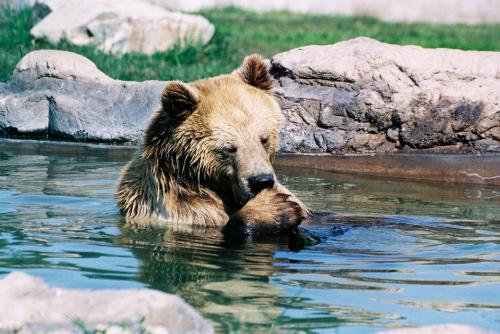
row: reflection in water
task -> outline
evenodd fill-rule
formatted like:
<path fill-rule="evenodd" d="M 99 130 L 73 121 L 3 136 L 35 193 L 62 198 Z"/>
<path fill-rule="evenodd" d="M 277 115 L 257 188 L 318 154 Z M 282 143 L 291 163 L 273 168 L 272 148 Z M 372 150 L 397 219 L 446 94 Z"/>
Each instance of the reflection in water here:
<path fill-rule="evenodd" d="M 268 244 L 264 243 L 243 245 L 239 248 L 226 248 L 222 236 L 217 230 L 195 230 L 191 233 L 155 230 L 135 230 L 124 226 L 121 236 L 117 238 L 117 242 L 132 249 L 133 253 L 142 263 L 140 270 L 140 280 L 157 289 L 182 295 L 190 304 L 200 309 L 205 315 L 218 322 L 224 329 L 250 329 L 246 324 L 259 324 L 265 328 L 270 326 L 281 313 L 281 309 L 272 305 L 277 297 L 283 294 L 283 290 L 270 284 L 270 276 L 279 269 L 273 266 L 273 253 L 279 249 L 286 249 L 286 244 Z"/>
<path fill-rule="evenodd" d="M 219 332 L 281 332 L 362 333 L 393 327 L 451 322 L 469 324 L 494 329 L 499 327 L 500 263 L 500 196 L 498 188 L 430 183 L 419 183 L 331 174 L 310 170 L 278 169 L 280 179 L 316 210 L 332 211 L 336 214 L 306 227 L 324 238 L 321 243 L 298 252 L 289 251 L 286 240 L 251 243 L 236 248 L 226 246 L 217 230 L 178 231 L 155 229 L 137 229 L 125 226 L 117 211 L 113 197 L 119 170 L 129 158 L 103 154 L 73 156 L 24 154 L 13 149 L 0 154 L 0 274 L 21 270 L 41 276 L 51 284 L 73 288 L 109 288 L 148 287 L 179 294 L 213 321 Z"/>

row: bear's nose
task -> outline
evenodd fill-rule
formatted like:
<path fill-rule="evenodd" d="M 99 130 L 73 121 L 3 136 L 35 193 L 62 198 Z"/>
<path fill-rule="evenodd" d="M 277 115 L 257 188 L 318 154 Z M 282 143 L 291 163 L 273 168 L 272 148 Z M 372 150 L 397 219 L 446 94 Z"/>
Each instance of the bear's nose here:
<path fill-rule="evenodd" d="M 262 190 L 264 189 L 273 187 L 275 182 L 273 174 L 261 174 L 253 176 L 252 176 L 248 178 L 249 187 L 252 192 L 252 193 L 256 194 Z"/>

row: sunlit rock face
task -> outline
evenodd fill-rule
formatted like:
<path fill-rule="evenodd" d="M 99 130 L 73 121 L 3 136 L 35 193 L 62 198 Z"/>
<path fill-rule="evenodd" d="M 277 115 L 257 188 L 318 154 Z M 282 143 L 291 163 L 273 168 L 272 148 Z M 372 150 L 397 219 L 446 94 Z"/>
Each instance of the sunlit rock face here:
<path fill-rule="evenodd" d="M 160 106 L 160 98 L 165 82 L 154 81 L 140 82 L 127 82 L 112 79 L 97 69 L 94 63 L 82 56 L 71 52 L 50 50 L 42 50 L 29 53 L 19 62 L 9 82 L 0 87 L 0 132 L 6 135 L 39 136 L 57 138 L 63 138 L 80 141 L 111 142 L 129 142 L 138 143 L 151 113 Z"/>
<path fill-rule="evenodd" d="M 425 49 L 420 47 L 389 45 L 365 37 L 325 46 L 306 46 L 275 55 L 271 61 L 271 72 L 275 79 L 275 94 L 285 116 L 285 123 L 281 133 L 280 152 L 332 152 L 336 153 L 413 151 L 462 152 L 500 152 L 500 53 L 438 49 Z M 27 54 L 18 64 L 8 83 L 0 83 L 0 135 L 58 138 L 80 141 L 139 143 L 151 113 L 159 108 L 161 92 L 167 82 L 155 81 L 137 82 L 114 80 L 103 73 L 89 60 L 75 53 L 51 50 L 39 50 Z"/>
<path fill-rule="evenodd" d="M 104 52 L 120 54 L 134 52 L 149 54 L 159 51 L 167 50 L 177 44 L 181 45 L 192 44 L 206 44 L 214 34 L 214 26 L 204 17 L 168 11 L 161 7 L 139 0 L 122 0 L 118 1 L 108 0 L 38 0 L 33 7 L 33 17 L 38 23 L 32 28 L 31 33 L 35 38 L 45 38 L 54 43 L 66 40 L 75 45 L 95 45 Z"/>
<path fill-rule="evenodd" d="M 415 46 L 400 46 L 387 44 L 366 38 L 359 38 L 332 45 L 302 47 L 276 55 L 272 59 L 272 74 L 278 82 L 275 89 L 286 119 L 282 135 L 281 150 L 293 152 L 388 152 L 401 150 L 476 151 L 500 151 L 500 52 L 481 52 L 444 49 L 426 49 Z"/>
<path fill-rule="evenodd" d="M 75 324 L 75 318 L 89 328 L 106 329 L 115 333 L 131 333 L 134 328 L 138 330 L 141 326 L 145 326 L 148 333 L 186 333 L 197 334 L 214 333 L 211 325 L 179 297 L 153 290 L 147 289 L 97 290 L 76 290 L 51 287 L 39 279 L 21 272 L 12 272 L 0 281 L 0 332 L 45 333 L 82 333 Z"/>

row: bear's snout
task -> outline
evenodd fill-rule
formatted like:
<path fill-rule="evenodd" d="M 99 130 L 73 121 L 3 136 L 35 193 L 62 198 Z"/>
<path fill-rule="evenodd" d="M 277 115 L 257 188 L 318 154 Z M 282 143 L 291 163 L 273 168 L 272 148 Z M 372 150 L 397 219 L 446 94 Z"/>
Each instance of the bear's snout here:
<path fill-rule="evenodd" d="M 267 188 L 271 188 L 273 187 L 275 182 L 273 174 L 258 174 L 260 175 L 255 175 L 248 178 L 248 182 L 250 189 L 253 194 L 257 194 L 258 193 L 262 190 Z"/>

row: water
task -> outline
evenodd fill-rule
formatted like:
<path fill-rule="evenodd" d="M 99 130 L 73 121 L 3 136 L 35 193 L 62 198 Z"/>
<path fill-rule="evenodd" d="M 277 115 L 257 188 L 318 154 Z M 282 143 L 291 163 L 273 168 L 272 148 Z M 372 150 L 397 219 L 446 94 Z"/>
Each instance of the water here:
<path fill-rule="evenodd" d="M 453 322 L 500 330 L 500 189 L 466 185 L 419 183 L 338 175 L 311 170 L 278 169 L 279 179 L 314 209 L 338 212 L 338 216 L 321 225 L 307 227 L 326 238 L 321 244 L 293 253 L 283 241 L 247 244 L 237 248 L 226 248 L 218 232 L 206 234 L 156 230 L 137 230 L 124 225 L 114 203 L 113 196 L 120 169 L 129 157 L 105 153 L 64 155 L 21 152 L 15 146 L 0 153 L 0 276 L 16 270 L 43 277 L 50 284 L 67 288 L 131 288 L 146 287 L 179 294 L 211 321 L 218 332 L 285 333 L 369 333 L 388 328 Z"/>

